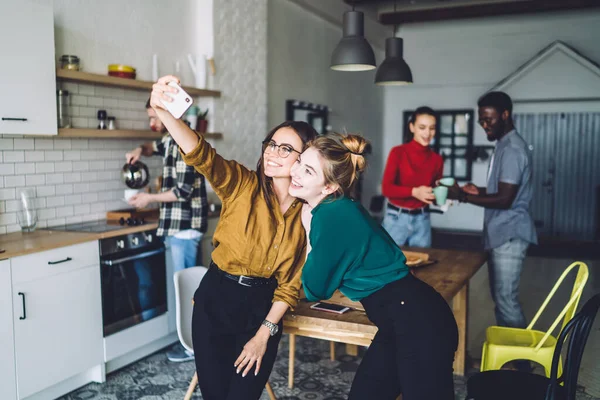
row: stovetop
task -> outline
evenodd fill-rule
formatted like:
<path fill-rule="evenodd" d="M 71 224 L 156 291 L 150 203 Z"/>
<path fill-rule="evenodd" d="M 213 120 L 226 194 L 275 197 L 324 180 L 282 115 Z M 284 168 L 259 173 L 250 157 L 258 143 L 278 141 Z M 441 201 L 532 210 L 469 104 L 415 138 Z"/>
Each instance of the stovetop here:
<path fill-rule="evenodd" d="M 101 220 L 69 224 L 58 226 L 49 227 L 48 229 L 60 231 L 83 232 L 103 233 L 122 229 L 127 226 L 139 226 L 145 224 L 145 220 L 131 219 L 126 220 L 122 219 L 119 221 L 115 221 Z"/>

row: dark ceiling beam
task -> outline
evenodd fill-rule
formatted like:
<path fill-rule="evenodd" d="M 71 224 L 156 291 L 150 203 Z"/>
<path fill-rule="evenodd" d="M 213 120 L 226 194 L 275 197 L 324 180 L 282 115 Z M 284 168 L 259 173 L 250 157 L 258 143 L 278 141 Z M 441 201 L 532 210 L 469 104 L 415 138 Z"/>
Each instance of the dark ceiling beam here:
<path fill-rule="evenodd" d="M 385 25 L 389 25 L 450 20 L 508 15 L 528 14 L 555 11 L 577 10 L 588 8 L 600 8 L 600 0 L 531 0 L 529 1 L 519 1 L 503 3 L 476 4 L 472 5 L 451 7 L 446 5 L 441 5 L 436 8 L 416 10 L 405 10 L 394 12 L 387 12 L 379 14 L 379 21 Z M 376 3 L 378 0 L 357 0 L 357 5 L 361 3 Z M 347 2 L 352 4 L 353 0 L 347 0 Z"/>

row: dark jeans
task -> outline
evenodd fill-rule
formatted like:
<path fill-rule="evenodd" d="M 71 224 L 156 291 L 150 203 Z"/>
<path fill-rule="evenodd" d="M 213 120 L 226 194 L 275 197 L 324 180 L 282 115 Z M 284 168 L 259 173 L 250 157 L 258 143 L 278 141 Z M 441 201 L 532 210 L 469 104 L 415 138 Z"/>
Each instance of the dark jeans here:
<path fill-rule="evenodd" d="M 283 325 L 280 323 L 278 334 L 270 338 L 258 376 L 254 375 L 255 367 L 244 377 L 236 372 L 234 365 L 244 346 L 256 333 L 271 307 L 274 291 L 277 285 L 250 287 L 242 286 L 218 273 L 216 267 L 210 267 L 194 296 L 194 307 L 192 325 L 192 333 L 196 367 L 199 385 L 204 400 L 255 400 L 259 399 L 274 365 Z"/>
<path fill-rule="evenodd" d="M 394 400 L 401 392 L 404 400 L 454 400 L 453 373 L 453 362 L 458 343 L 458 330 L 454 317 L 448 304 L 433 288 L 409 274 L 405 278 L 389 284 L 361 301 L 369 318 L 379 329 L 371 345 L 368 349 L 359 367 L 352 386 L 349 399 L 360 400 L 372 398 L 375 392 L 378 400 Z"/>

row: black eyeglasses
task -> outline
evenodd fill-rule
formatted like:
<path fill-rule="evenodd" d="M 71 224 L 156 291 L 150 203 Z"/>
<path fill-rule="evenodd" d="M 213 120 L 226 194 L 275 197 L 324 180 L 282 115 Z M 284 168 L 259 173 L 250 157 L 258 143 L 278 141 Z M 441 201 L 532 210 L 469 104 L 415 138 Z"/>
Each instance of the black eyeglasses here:
<path fill-rule="evenodd" d="M 278 155 L 282 158 L 286 158 L 293 152 L 297 152 L 295 153 L 302 154 L 289 145 L 285 144 L 279 145 L 275 142 L 271 140 L 272 141 L 265 141 L 261 144 L 263 144 L 263 152 L 268 150 L 270 153 L 275 152 L 276 148 Z"/>

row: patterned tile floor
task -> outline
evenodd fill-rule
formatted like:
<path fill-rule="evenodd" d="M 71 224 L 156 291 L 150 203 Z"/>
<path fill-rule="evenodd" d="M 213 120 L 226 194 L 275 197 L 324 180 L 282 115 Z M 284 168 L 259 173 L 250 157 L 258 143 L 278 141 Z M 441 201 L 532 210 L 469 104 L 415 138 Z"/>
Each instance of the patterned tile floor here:
<path fill-rule="evenodd" d="M 361 350 L 358 357 L 349 356 L 345 354 L 343 345 L 338 344 L 336 361 L 329 361 L 329 344 L 325 341 L 298 337 L 296 347 L 297 351 L 296 356 L 295 386 L 292 390 L 287 388 L 288 348 L 287 334 L 283 336 L 275 366 L 270 379 L 271 384 L 279 400 L 341 400 L 346 399 L 354 374 L 360 361 Z M 183 399 L 194 370 L 194 362 L 172 363 L 166 359 L 166 350 L 163 350 L 109 375 L 105 384 L 92 383 L 58 399 L 61 400 L 150 400 Z M 465 378 L 455 377 L 456 400 L 465 398 Z M 583 393 L 579 393 L 576 400 L 600 400 Z M 201 394 L 197 391 L 192 399 L 201 399 Z M 268 394 L 264 393 L 260 400 L 268 400 Z"/>

